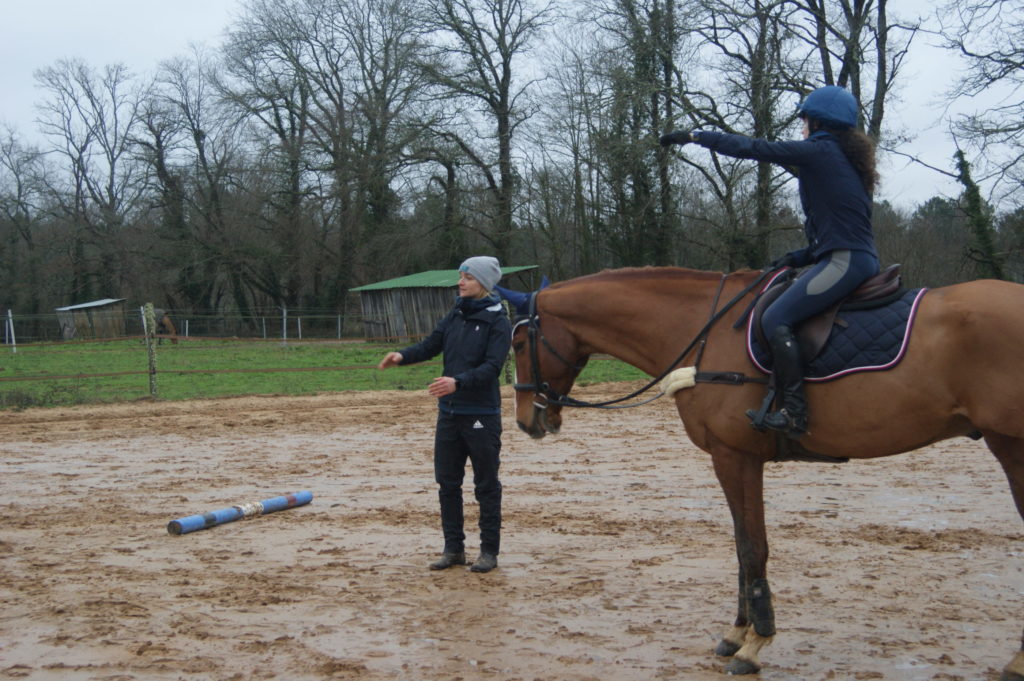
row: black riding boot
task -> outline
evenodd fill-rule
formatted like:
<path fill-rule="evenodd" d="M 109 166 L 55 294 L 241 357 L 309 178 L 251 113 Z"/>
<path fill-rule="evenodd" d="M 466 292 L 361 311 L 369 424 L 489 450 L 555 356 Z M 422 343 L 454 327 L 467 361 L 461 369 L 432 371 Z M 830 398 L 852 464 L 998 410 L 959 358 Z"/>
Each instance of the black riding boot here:
<path fill-rule="evenodd" d="M 776 328 L 771 340 L 771 347 L 773 355 L 773 368 L 777 398 L 777 404 L 781 404 L 781 409 L 765 414 L 763 422 L 765 427 L 785 433 L 788 437 L 796 439 L 807 432 L 807 406 L 803 383 L 803 366 L 799 344 L 790 327 L 782 325 Z"/>

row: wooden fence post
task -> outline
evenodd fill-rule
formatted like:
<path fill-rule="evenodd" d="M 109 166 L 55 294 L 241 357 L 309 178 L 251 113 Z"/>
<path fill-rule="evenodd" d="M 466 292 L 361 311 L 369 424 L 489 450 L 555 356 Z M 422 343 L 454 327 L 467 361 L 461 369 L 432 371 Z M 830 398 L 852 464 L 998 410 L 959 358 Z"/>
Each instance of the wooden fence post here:
<path fill-rule="evenodd" d="M 152 303 L 146 303 L 144 307 L 144 326 L 145 340 L 147 348 L 149 372 L 149 390 L 151 398 L 156 399 L 158 395 L 157 382 L 156 351 L 155 332 L 156 326 L 155 311 Z"/>

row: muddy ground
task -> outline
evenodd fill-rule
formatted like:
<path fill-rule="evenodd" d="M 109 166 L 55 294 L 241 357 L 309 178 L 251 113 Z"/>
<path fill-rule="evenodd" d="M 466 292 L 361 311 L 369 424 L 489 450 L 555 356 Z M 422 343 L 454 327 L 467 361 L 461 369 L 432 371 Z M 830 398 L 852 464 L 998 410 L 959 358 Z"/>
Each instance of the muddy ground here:
<path fill-rule="evenodd" d="M 515 429 L 507 407 L 502 472 L 505 494 L 503 549 L 498 570 L 481 576 L 460 568 L 438 573 L 425 569 L 441 547 L 431 456 L 434 404 L 424 392 L 362 392 L 303 397 L 268 397 L 0 412 L 0 678 L 55 680 L 286 679 L 600 681 L 724 678 L 712 648 L 734 618 L 736 567 L 729 515 L 706 455 L 691 446 L 669 402 L 613 413 L 582 410 L 568 413 L 562 435 L 534 443 Z M 769 466 L 766 493 L 772 552 L 770 567 L 779 634 L 762 655 L 765 680 L 871 679 L 918 680 L 995 679 L 1021 642 L 1021 527 L 1000 468 L 982 445 L 962 438 L 890 459 L 834 465 L 792 463 Z M 306 506 L 179 536 L 166 533 L 169 520 L 303 489 L 315 495 Z M 624 385 L 586 388 L 583 396 L 622 394 Z M 476 505 L 468 494 L 467 521 L 475 552 Z"/>

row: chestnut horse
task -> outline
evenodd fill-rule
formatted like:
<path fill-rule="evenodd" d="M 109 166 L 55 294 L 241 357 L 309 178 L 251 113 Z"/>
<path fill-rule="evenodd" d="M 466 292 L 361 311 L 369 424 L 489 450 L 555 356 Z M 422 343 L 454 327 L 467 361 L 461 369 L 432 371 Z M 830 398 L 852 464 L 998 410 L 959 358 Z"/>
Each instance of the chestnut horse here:
<path fill-rule="evenodd" d="M 827 457 L 867 459 L 906 452 L 950 437 L 982 437 L 1005 471 L 1019 513 L 1024 517 L 1024 372 L 1020 371 L 1024 346 L 1024 286 L 989 279 L 930 290 L 920 300 L 913 333 L 903 360 L 890 370 L 856 373 L 835 381 L 807 385 L 810 417 L 809 431 L 799 442 L 807 452 Z M 746 353 L 745 333 L 734 326 L 745 314 L 763 276 L 753 270 L 727 274 L 672 268 L 639 268 L 607 271 L 555 284 L 529 296 L 529 316 L 515 327 L 513 339 L 517 376 L 516 418 L 520 428 L 535 439 L 560 430 L 563 406 L 596 406 L 567 397 L 589 355 L 605 352 L 655 377 L 672 367 L 698 363 L 700 372 L 752 377 L 759 375 Z M 689 439 L 712 456 L 713 467 L 731 509 L 739 568 L 739 609 L 733 626 L 714 652 L 730 658 L 728 673 L 756 673 L 760 668 L 758 653 L 776 632 L 767 572 L 768 546 L 764 516 L 763 469 L 777 454 L 776 434 L 755 431 L 745 411 L 761 406 L 766 385 L 741 380 L 730 383 L 700 382 L 673 395 Z M 1004 681 L 1024 681 L 1024 645 L 1001 674 Z"/>

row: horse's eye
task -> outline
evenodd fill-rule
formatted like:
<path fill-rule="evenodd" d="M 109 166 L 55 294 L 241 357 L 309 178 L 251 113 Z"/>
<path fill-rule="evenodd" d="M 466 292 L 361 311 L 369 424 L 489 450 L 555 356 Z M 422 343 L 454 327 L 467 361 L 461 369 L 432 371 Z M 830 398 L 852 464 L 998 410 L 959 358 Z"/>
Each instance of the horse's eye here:
<path fill-rule="evenodd" d="M 525 343 L 521 341 L 512 344 L 512 349 L 513 347 L 514 352 L 518 352 L 522 350 L 525 345 Z"/>

